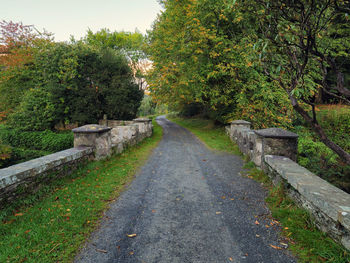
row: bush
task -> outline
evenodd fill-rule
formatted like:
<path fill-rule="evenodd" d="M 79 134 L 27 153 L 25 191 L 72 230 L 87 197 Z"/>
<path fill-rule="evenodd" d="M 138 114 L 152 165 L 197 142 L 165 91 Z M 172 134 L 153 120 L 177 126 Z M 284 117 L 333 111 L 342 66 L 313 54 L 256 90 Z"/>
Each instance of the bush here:
<path fill-rule="evenodd" d="M 350 193 L 350 166 L 343 164 L 337 155 L 325 145 L 318 140 L 317 136 L 306 128 L 301 126 L 295 126 L 294 131 L 299 135 L 298 150 L 298 163 L 302 166 L 308 169 L 317 175 L 333 184 L 347 192 Z"/>
<path fill-rule="evenodd" d="M 0 162 L 0 168 L 5 167 L 6 167 L 20 163 L 27 161 L 44 156 L 50 154 L 50 152 L 42 151 L 38 150 L 26 149 L 14 147 L 11 147 L 11 154 L 10 158 L 7 159 L 2 162 Z"/>
<path fill-rule="evenodd" d="M 3 145 L 0 139 L 0 167 L 2 167 L 7 161 L 7 160 L 11 158 L 11 147 L 10 147 L 7 145 Z"/>
<path fill-rule="evenodd" d="M 55 126 L 55 104 L 53 103 L 51 94 L 46 91 L 42 88 L 35 88 L 29 90 L 23 98 L 19 106 L 15 112 L 9 116 L 9 120 L 8 122 L 10 126 L 18 128 L 22 130 L 32 130 L 36 131 L 40 130 L 51 129 Z"/>
<path fill-rule="evenodd" d="M 12 146 L 13 147 L 28 149 L 33 150 L 37 150 L 46 151 L 51 153 L 67 149 L 73 147 L 73 141 L 74 137 L 72 132 L 64 132 L 56 133 L 48 130 L 41 132 L 35 132 L 23 131 L 16 129 L 10 129 L 5 126 L 0 126 L 0 138 L 4 143 Z"/>
<path fill-rule="evenodd" d="M 350 152 L 350 107 L 342 105 L 323 105 L 319 107 L 320 111 L 318 113 L 318 120 L 331 140 L 337 144 L 345 150 L 345 151 Z"/>
<path fill-rule="evenodd" d="M 138 116 L 146 116 L 155 114 L 156 106 L 157 105 L 153 102 L 151 97 L 147 95 L 144 95 L 143 100 L 142 98 L 141 104 L 138 110 Z"/>

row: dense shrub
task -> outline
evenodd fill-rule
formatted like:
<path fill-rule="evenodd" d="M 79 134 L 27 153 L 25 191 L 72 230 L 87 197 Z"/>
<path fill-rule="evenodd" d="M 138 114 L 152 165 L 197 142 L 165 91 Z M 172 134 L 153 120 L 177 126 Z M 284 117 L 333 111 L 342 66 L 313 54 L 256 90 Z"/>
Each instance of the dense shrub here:
<path fill-rule="evenodd" d="M 10 116 L 9 121 L 10 125 L 15 127 L 19 127 L 24 130 L 43 130 L 53 128 L 55 123 L 55 103 L 53 102 L 51 94 L 42 88 L 33 88 L 27 91 L 15 113 Z"/>
<path fill-rule="evenodd" d="M 318 120 L 322 126 L 325 130 L 330 139 L 331 139 L 346 151 L 350 152 L 350 107 L 342 105 L 319 105 Z"/>
<path fill-rule="evenodd" d="M 155 114 L 156 104 L 153 102 L 151 97 L 147 95 L 144 95 L 143 100 L 142 98 L 141 104 L 138 110 L 138 116 L 146 116 Z"/>
<path fill-rule="evenodd" d="M 61 43 L 45 42 L 36 44 L 31 50 L 31 62 L 8 72 L 4 70 L 0 71 L 0 90 L 5 92 L 0 92 L 0 102 L 5 101 L 0 106 L 0 111 L 6 111 L 10 112 L 8 125 L 14 128 L 28 131 L 33 130 L 42 131 L 48 129 L 52 129 L 58 124 L 78 123 L 80 125 L 97 122 L 105 114 L 114 119 L 131 119 L 135 117 L 142 99 L 143 93 L 134 82 L 132 73 L 125 55 L 118 51 L 107 48 L 95 48 L 81 42 L 69 43 Z"/>
<path fill-rule="evenodd" d="M 12 147 L 19 148 L 44 151 L 51 152 L 55 152 L 63 150 L 69 148 L 73 147 L 73 132 L 63 132 L 57 133 L 48 130 L 40 132 L 35 132 L 23 131 L 16 129 L 10 129 L 4 126 L 0 126 L 0 138 L 3 142 L 5 144 L 11 145 Z"/>
<path fill-rule="evenodd" d="M 26 149 L 14 147 L 11 147 L 11 156 L 7 159 L 3 160 L 3 162 L 0 162 L 0 168 L 6 167 L 23 162 L 27 161 L 44 156 L 45 155 L 50 154 L 50 152 L 37 150 L 30 149 Z"/>
<path fill-rule="evenodd" d="M 300 126 L 295 126 L 294 131 L 299 135 L 298 148 L 298 163 L 311 171 L 322 178 L 337 186 L 345 191 L 350 193 L 350 166 L 343 163 L 336 154 L 321 142 L 318 140 L 316 135 L 311 131 L 304 127 Z"/>

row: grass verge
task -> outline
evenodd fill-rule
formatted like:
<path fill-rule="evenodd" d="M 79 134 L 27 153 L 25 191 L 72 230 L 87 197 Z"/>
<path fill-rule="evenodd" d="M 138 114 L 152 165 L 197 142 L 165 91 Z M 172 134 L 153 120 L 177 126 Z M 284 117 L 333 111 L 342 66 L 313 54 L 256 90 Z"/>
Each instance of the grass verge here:
<path fill-rule="evenodd" d="M 176 117 L 169 117 L 168 115 L 168 119 L 176 123 L 181 126 L 185 127 L 198 137 L 203 143 L 205 143 L 208 148 L 221 151 L 232 153 L 237 155 L 241 155 L 241 154 L 237 146 L 233 144 L 225 132 L 224 127 L 217 127 L 212 120 L 201 119 L 199 118 L 185 118 L 187 119 Z"/>
<path fill-rule="evenodd" d="M 297 207 L 293 201 L 287 197 L 282 186 L 274 186 L 268 176 L 264 174 L 261 170 L 257 169 L 253 162 L 247 162 L 244 167 L 246 171 L 247 176 L 263 184 L 268 189 L 268 194 L 266 201 L 273 217 L 280 222 L 282 229 L 282 234 L 289 242 L 289 248 L 298 258 L 300 262 L 326 262 L 343 263 L 350 262 L 350 253 L 341 246 L 336 243 L 325 234 L 317 229 L 309 213 L 303 209 Z M 180 125 L 188 129 L 192 132 L 210 148 L 218 150 L 225 150 L 230 149 L 229 152 L 236 153 L 239 148 L 232 143 L 224 132 L 222 128 L 217 128 L 210 120 L 194 119 L 189 119 L 175 118 L 171 117 L 170 119 Z"/>
<path fill-rule="evenodd" d="M 108 207 L 109 203 L 117 198 L 125 187 L 133 178 L 136 171 L 143 164 L 162 137 L 162 128 L 154 121 L 154 132 L 152 137 L 145 139 L 142 143 L 127 150 L 121 154 L 102 161 L 91 162 L 77 170 L 73 174 L 62 179 L 58 179 L 42 188 L 36 193 L 6 207 L 0 211 L 0 262 L 71 262 L 76 252 L 89 235 L 96 227 L 103 211 Z"/>

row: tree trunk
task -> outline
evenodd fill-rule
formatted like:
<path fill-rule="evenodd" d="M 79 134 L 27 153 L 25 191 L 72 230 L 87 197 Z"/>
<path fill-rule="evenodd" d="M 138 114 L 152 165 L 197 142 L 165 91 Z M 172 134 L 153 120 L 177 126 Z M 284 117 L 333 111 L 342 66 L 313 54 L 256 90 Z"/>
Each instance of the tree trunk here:
<path fill-rule="evenodd" d="M 319 137 L 320 140 L 328 147 L 332 150 L 348 165 L 350 165 L 350 154 L 343 149 L 328 138 L 328 137 L 322 128 L 318 123 L 318 122 L 313 120 L 309 115 L 298 103 L 296 99 L 292 96 L 290 96 L 290 99 L 292 103 L 293 108 L 298 112 L 311 127 Z"/>

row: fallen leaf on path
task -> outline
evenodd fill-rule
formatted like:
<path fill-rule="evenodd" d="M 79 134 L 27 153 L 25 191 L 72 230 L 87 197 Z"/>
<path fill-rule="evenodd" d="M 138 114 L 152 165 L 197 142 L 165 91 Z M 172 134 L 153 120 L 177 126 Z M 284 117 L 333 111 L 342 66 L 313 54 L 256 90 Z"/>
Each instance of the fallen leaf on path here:
<path fill-rule="evenodd" d="M 155 213 L 157 211 L 153 209 L 152 212 L 153 213 Z"/>
<path fill-rule="evenodd" d="M 100 249 L 96 249 L 96 251 L 104 253 L 107 253 L 108 251 Z"/>
<path fill-rule="evenodd" d="M 222 213 L 220 212 L 216 212 L 217 215 Z"/>
<path fill-rule="evenodd" d="M 220 198 L 225 199 L 226 199 L 226 196 L 223 196 Z"/>
<path fill-rule="evenodd" d="M 207 160 L 203 159 L 204 162 Z"/>
<path fill-rule="evenodd" d="M 271 247 L 278 250 L 282 250 L 282 248 L 277 246 L 272 245 L 270 244 Z"/>
<path fill-rule="evenodd" d="M 265 225 L 266 228 L 269 228 L 271 226 Z"/>
<path fill-rule="evenodd" d="M 255 223 L 257 225 L 261 224 L 256 220 Z"/>
<path fill-rule="evenodd" d="M 233 258 L 231 257 L 228 259 L 231 261 L 233 261 Z"/>
<path fill-rule="evenodd" d="M 260 235 L 256 234 L 256 237 L 260 237 Z"/>
<path fill-rule="evenodd" d="M 136 234 L 127 234 L 127 237 L 132 238 L 136 237 Z"/>
<path fill-rule="evenodd" d="M 133 255 L 134 253 L 135 252 L 131 251 L 130 250 L 129 255 Z"/>
<path fill-rule="evenodd" d="M 232 198 L 230 198 L 231 201 L 232 199 L 232 201 L 236 199 Z"/>

